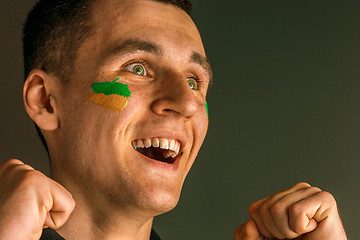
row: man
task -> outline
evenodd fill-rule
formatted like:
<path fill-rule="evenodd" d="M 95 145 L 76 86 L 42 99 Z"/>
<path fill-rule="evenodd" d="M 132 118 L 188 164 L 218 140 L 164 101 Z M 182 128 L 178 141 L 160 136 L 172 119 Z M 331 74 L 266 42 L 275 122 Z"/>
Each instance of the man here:
<path fill-rule="evenodd" d="M 0 239 L 138 239 L 159 239 L 152 229 L 153 217 L 171 210 L 178 202 L 183 182 L 196 157 L 206 134 L 208 121 L 207 114 L 206 93 L 212 74 L 197 28 L 187 13 L 191 7 L 187 1 L 149 0 L 42 0 L 31 12 L 24 30 L 24 47 L 26 79 L 23 92 L 26 111 L 39 128 L 45 140 L 51 160 L 51 179 L 18 160 L 9 160 L 0 165 Z M 305 183 L 300 183 L 287 190 L 281 191 L 250 206 L 251 219 L 236 230 L 234 238 L 238 240 L 256 240 L 265 238 L 290 239 L 346 239 L 333 196 Z"/>

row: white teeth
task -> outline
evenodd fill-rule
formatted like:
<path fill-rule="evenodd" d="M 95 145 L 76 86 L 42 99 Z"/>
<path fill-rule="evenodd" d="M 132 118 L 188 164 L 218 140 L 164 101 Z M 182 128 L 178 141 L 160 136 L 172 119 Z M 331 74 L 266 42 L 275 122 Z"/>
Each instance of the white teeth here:
<path fill-rule="evenodd" d="M 167 149 L 174 151 L 175 151 L 176 147 L 176 141 L 173 139 L 169 141 L 169 148 Z"/>
<path fill-rule="evenodd" d="M 142 148 L 144 148 L 144 144 L 142 140 L 138 139 L 140 140 L 137 140 L 136 145 L 137 143 L 137 147 Z"/>
<path fill-rule="evenodd" d="M 144 146 L 147 148 L 151 147 L 152 143 L 150 139 L 146 139 L 144 142 Z"/>
<path fill-rule="evenodd" d="M 137 146 L 136 141 L 132 141 L 132 143 L 131 143 L 133 148 L 136 149 L 137 149 Z"/>
<path fill-rule="evenodd" d="M 163 156 L 166 158 L 172 157 L 174 152 L 170 151 L 167 151 L 163 153 Z"/>
<path fill-rule="evenodd" d="M 153 138 L 152 141 L 152 146 L 158 148 L 160 146 L 159 139 L 157 138 Z"/>
<path fill-rule="evenodd" d="M 180 150 L 180 143 L 178 142 L 176 142 L 176 146 L 174 151 L 176 152 L 176 156 L 179 152 Z"/>
<path fill-rule="evenodd" d="M 145 139 L 141 139 L 135 140 L 131 142 L 132 146 L 134 149 L 141 148 L 150 148 L 148 147 L 160 148 L 169 151 L 164 151 L 163 155 L 164 155 L 165 159 L 170 157 L 174 158 L 179 154 L 180 150 L 180 142 L 174 139 L 160 138 L 160 139 L 156 137 L 151 139 L 149 138 Z"/>
<path fill-rule="evenodd" d="M 163 149 L 169 149 L 169 141 L 165 138 L 161 138 L 160 141 L 160 148 Z"/>

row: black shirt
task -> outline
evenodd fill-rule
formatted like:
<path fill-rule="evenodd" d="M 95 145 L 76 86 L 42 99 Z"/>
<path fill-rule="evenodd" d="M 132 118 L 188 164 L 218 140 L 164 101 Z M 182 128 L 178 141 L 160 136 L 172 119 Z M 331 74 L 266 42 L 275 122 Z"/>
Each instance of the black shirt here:
<path fill-rule="evenodd" d="M 66 240 L 58 234 L 55 230 L 48 228 L 46 229 L 44 229 L 41 237 L 40 240 Z M 150 240 L 161 240 L 157 233 L 152 229 L 151 233 Z"/>

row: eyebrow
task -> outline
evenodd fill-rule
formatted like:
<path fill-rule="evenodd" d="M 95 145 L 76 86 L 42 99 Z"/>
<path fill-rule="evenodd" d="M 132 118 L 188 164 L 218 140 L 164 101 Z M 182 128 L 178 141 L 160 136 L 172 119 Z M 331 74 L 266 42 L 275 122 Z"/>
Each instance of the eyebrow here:
<path fill-rule="evenodd" d="M 124 42 L 119 45 L 118 45 L 110 50 L 110 57 L 119 55 L 135 53 L 136 52 L 146 52 L 151 53 L 157 55 L 161 55 L 161 51 L 159 47 L 158 47 L 154 44 L 150 42 L 141 40 L 133 39 L 129 39 Z"/>
<path fill-rule="evenodd" d="M 213 83 L 212 82 L 213 75 L 210 63 L 208 58 L 204 57 L 204 56 L 197 52 L 193 52 L 193 53 L 190 59 L 192 60 L 190 61 L 198 64 L 202 67 L 206 74 L 208 74 L 209 78 L 209 84 Z"/>

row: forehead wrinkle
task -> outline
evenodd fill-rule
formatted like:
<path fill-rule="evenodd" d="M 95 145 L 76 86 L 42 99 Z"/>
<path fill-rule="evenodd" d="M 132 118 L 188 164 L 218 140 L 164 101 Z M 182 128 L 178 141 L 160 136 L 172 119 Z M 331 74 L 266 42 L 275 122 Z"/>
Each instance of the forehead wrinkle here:
<path fill-rule="evenodd" d="M 193 62 L 199 64 L 203 69 L 209 77 L 210 84 L 212 81 L 213 76 L 212 71 L 209 60 L 205 57 L 199 53 L 197 52 L 193 52 L 190 59 L 192 63 Z"/>
<path fill-rule="evenodd" d="M 120 55 L 130 54 L 138 52 L 145 52 L 150 53 L 156 55 L 161 55 L 161 51 L 159 47 L 155 44 L 151 42 L 143 40 L 135 39 L 129 39 L 111 48 L 108 52 L 109 53 L 106 57 L 106 59 L 111 58 L 115 56 L 122 56 Z"/>

